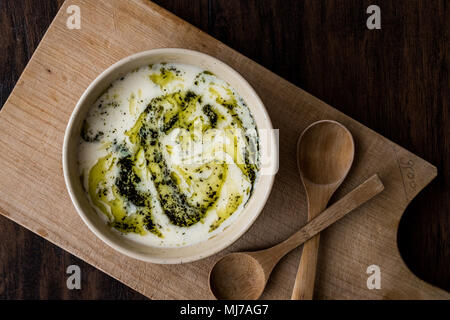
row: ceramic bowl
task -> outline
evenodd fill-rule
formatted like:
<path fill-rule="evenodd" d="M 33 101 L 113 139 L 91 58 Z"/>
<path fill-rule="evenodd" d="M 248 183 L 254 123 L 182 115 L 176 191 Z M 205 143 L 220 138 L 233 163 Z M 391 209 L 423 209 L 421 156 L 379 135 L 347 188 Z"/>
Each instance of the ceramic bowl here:
<path fill-rule="evenodd" d="M 184 263 L 204 258 L 218 252 L 231 244 L 246 232 L 261 212 L 270 193 L 274 178 L 273 172 L 260 174 L 255 183 L 253 193 L 243 210 L 236 217 L 232 223 L 221 232 L 209 239 L 193 245 L 172 248 L 150 246 L 135 242 L 123 236 L 108 226 L 91 205 L 82 187 L 78 171 L 77 158 L 79 140 L 82 124 L 90 107 L 105 89 L 116 79 L 141 66 L 163 62 L 193 65 L 212 72 L 217 76 L 229 83 L 246 102 L 254 118 L 259 131 L 265 131 L 262 137 L 260 133 L 260 155 L 261 163 L 272 165 L 277 162 L 278 156 L 272 125 L 267 112 L 261 100 L 251 86 L 240 74 L 224 63 L 208 55 L 199 52 L 183 49 L 164 48 L 141 52 L 122 59 L 101 73 L 88 87 L 79 100 L 70 118 L 65 134 L 63 150 L 63 166 L 65 182 L 72 201 L 79 215 L 92 232 L 107 244 L 116 250 L 131 257 L 148 262 L 164 264 Z"/>

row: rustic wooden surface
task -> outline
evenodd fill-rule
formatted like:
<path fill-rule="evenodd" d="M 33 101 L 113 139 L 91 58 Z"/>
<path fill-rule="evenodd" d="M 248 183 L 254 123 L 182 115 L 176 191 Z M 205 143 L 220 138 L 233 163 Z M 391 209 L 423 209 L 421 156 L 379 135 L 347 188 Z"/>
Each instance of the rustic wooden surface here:
<path fill-rule="evenodd" d="M 419 277 L 448 290 L 450 286 L 449 263 L 449 174 L 448 75 L 448 23 L 444 20 L 449 14 L 445 1 L 385 1 L 381 4 L 383 21 L 382 31 L 368 31 L 365 27 L 367 1 L 220 1 L 216 0 L 192 2 L 164 0 L 157 3 L 247 56 L 345 113 L 436 165 L 439 171 L 439 177 L 417 197 L 406 211 L 400 225 L 399 246 L 406 263 Z M 32 233 L 2 217 L 0 217 L 0 298 L 141 298 L 142 296 Z M 1 89 L 0 96 L 2 106 L 62 1 L 11 1 L 0 1 L 0 26 L 2 33 L 0 64 Z M 65 286 L 65 268 L 70 264 L 77 264 L 83 269 L 83 283 L 90 283 L 81 291 L 68 291 Z"/>

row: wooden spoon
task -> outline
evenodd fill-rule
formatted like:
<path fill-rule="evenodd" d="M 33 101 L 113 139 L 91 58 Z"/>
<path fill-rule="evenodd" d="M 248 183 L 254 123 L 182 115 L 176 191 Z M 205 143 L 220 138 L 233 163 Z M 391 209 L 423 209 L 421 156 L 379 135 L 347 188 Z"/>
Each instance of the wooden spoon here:
<path fill-rule="evenodd" d="M 377 175 L 374 175 L 324 211 L 297 232 L 281 243 L 273 247 L 263 250 L 253 252 L 233 253 L 227 255 L 218 260 L 211 270 L 209 277 L 209 283 L 212 294 L 218 299 L 240 300 L 243 299 L 258 299 L 261 295 L 265 287 L 272 270 L 282 257 L 292 250 L 305 242 L 344 216 L 382 191 L 384 187 Z"/>
<path fill-rule="evenodd" d="M 302 181 L 306 191 L 308 207 L 308 220 L 312 219 L 325 209 L 331 197 L 336 190 L 348 174 L 354 158 L 354 142 L 351 133 L 341 124 L 335 121 L 329 120 L 324 120 L 313 123 L 305 129 L 298 140 L 297 153 L 298 165 Z M 294 300 L 303 299 L 312 299 L 313 295 L 319 242 L 320 235 L 319 234 L 304 244 L 300 262 L 291 298 Z"/>

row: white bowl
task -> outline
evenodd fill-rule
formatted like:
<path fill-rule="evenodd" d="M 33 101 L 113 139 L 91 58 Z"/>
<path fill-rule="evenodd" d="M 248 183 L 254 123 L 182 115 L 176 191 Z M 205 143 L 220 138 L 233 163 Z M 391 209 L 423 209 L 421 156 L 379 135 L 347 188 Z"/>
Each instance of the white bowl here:
<path fill-rule="evenodd" d="M 164 48 L 146 51 L 132 55 L 119 61 L 100 74 L 89 86 L 79 100 L 71 116 L 65 133 L 63 151 L 63 168 L 66 185 L 73 203 L 79 215 L 93 233 L 107 244 L 116 250 L 131 257 L 148 262 L 164 264 L 184 263 L 201 259 L 216 253 L 230 245 L 248 230 L 263 208 L 270 193 L 274 178 L 274 174 L 260 174 L 255 183 L 253 193 L 246 205 L 234 221 L 220 233 L 209 239 L 194 245 L 170 248 L 150 246 L 134 242 L 112 230 L 99 215 L 91 205 L 82 187 L 77 164 L 79 139 L 82 125 L 88 111 L 94 102 L 114 80 L 141 66 L 163 62 L 193 65 L 212 72 L 217 76 L 230 84 L 246 102 L 255 120 L 258 130 L 267 130 L 268 136 L 260 137 L 260 155 L 261 163 L 275 163 L 278 159 L 278 151 L 271 142 L 275 141 L 272 125 L 264 105 L 253 89 L 244 78 L 231 68 L 222 62 L 208 55 L 194 51 L 183 49 Z M 261 143 L 261 137 L 270 141 Z"/>

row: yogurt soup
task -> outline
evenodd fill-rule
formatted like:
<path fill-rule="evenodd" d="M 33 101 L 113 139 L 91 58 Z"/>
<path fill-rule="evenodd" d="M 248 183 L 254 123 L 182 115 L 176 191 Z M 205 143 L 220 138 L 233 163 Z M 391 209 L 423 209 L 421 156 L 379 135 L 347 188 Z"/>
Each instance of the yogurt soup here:
<path fill-rule="evenodd" d="M 148 245 L 168 247 L 189 245 L 203 241 L 224 230 L 239 214 L 249 199 L 259 172 L 259 141 L 255 122 L 245 102 L 233 88 L 210 72 L 190 65 L 162 63 L 141 67 L 114 81 L 92 106 L 84 120 L 80 138 L 78 159 L 80 178 L 89 201 L 98 213 L 113 230 L 128 238 Z"/>

